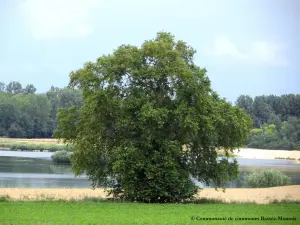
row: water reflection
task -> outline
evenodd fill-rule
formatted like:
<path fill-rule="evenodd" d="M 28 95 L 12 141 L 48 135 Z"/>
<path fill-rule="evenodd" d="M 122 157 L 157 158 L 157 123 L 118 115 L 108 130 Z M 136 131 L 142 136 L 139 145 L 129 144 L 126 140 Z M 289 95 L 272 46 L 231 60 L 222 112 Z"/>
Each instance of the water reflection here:
<path fill-rule="evenodd" d="M 7 156 L 0 156 L 0 172 L 15 173 L 28 173 L 47 174 L 60 173 L 64 174 L 68 174 L 72 173 L 72 168 L 68 165 L 55 165 L 50 159 L 34 158 L 15 157 Z"/>
<path fill-rule="evenodd" d="M 50 158 L 32 158 L 9 156 L 0 156 L 0 188 L 11 188 L 15 187 L 30 188 L 66 188 L 70 187 L 77 188 L 83 188 L 90 187 L 91 182 L 85 177 L 75 177 L 73 173 L 70 165 L 64 164 L 54 164 Z"/>
<path fill-rule="evenodd" d="M 85 188 L 90 187 L 90 183 L 87 179 L 73 178 L 68 179 L 64 178 L 52 178 L 48 179 L 42 178 L 23 178 L 9 177 L 5 178 L 1 177 L 0 182 L 0 188 L 53 188 Z"/>

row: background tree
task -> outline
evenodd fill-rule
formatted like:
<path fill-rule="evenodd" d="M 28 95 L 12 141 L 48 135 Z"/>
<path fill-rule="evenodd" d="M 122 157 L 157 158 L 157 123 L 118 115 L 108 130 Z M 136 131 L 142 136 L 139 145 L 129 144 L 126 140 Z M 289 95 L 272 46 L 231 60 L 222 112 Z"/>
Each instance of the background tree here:
<path fill-rule="evenodd" d="M 79 107 L 82 105 L 82 94 L 80 90 L 74 90 L 67 88 L 59 89 L 61 88 L 54 87 L 52 86 L 48 92 L 46 94 L 48 99 L 51 103 L 51 109 L 50 116 L 53 122 L 54 129 L 56 127 L 57 123 L 56 115 L 57 113 L 57 109 L 60 108 L 66 108 L 74 106 Z"/>
<path fill-rule="evenodd" d="M 236 160 L 232 162 L 225 158 L 221 160 L 217 160 L 217 148 L 224 148 L 227 153 L 243 145 L 251 126 L 251 120 L 241 108 L 233 106 L 213 92 L 205 70 L 194 64 L 193 59 L 195 50 L 182 41 L 175 41 L 173 35 L 161 31 L 154 40 L 146 41 L 141 48 L 128 45 L 122 45 L 112 54 L 98 58 L 96 63 L 87 62 L 83 68 L 70 74 L 70 87 L 76 87 L 83 92 L 83 106 L 58 110 L 58 128 L 55 136 L 62 138 L 68 143 L 72 144 L 75 150 L 72 156 L 72 160 L 74 171 L 77 175 L 86 173 L 93 182 L 93 186 L 113 187 L 113 192 L 123 192 L 125 198 L 131 200 L 157 202 L 170 202 L 192 197 L 196 193 L 197 189 L 191 178 L 207 183 L 213 182 L 223 188 L 225 183 L 237 177 L 238 167 Z"/>
<path fill-rule="evenodd" d="M 266 96 L 258 96 L 254 98 L 252 115 L 255 129 L 251 131 L 248 139 L 245 143 L 247 147 L 269 149 L 300 150 L 300 143 L 299 139 L 300 129 L 299 123 L 300 117 L 299 111 L 300 111 L 300 94 L 287 94 L 289 95 L 276 96 L 272 95 Z M 240 101 L 245 98 L 242 94 L 238 99 L 236 104 L 245 109 L 245 111 L 249 114 L 248 108 L 249 108 L 247 104 L 243 104 L 244 101 Z M 271 126 L 273 132 L 266 132 L 266 130 L 270 131 Z"/>
<path fill-rule="evenodd" d="M 31 84 L 27 85 L 19 94 L 21 85 L 15 84 L 19 82 L 11 82 L 7 89 L 9 91 L 0 91 L 0 136 L 5 136 L 19 138 L 50 138 L 53 136 L 53 132 L 56 127 L 56 116 L 57 108 L 64 108 L 72 106 L 76 106 L 80 107 L 82 103 L 82 93 L 78 90 L 72 90 L 68 88 L 54 88 L 50 90 L 50 92 L 39 94 L 35 94 L 36 88 Z M 57 94 L 51 95 L 51 90 Z"/>
<path fill-rule="evenodd" d="M 3 136 L 7 135 L 9 129 L 18 119 L 18 114 L 17 110 L 14 105 L 9 104 L 5 103 L 0 103 L 0 135 Z"/>
<path fill-rule="evenodd" d="M 247 114 L 252 116 L 253 114 L 253 99 L 248 95 L 242 95 L 238 97 L 235 104 L 240 107 L 244 109 L 245 110 Z"/>
<path fill-rule="evenodd" d="M 0 92 L 4 92 L 5 91 L 5 87 L 6 87 L 5 83 L 1 82 L 0 83 Z"/>
<path fill-rule="evenodd" d="M 23 92 L 22 86 L 19 82 L 15 81 L 13 81 L 9 83 L 6 87 L 6 92 L 7 92 L 11 94 L 19 94 Z"/>
<path fill-rule="evenodd" d="M 31 84 L 30 84 L 26 86 L 23 91 L 24 94 L 35 94 L 36 90 L 36 88 Z"/>

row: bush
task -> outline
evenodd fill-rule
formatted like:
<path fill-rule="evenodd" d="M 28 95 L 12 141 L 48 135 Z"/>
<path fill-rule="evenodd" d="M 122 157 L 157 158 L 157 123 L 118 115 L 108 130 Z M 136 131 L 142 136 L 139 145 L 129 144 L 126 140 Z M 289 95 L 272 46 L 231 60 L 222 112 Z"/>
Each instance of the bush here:
<path fill-rule="evenodd" d="M 52 160 L 57 163 L 70 163 L 70 157 L 72 153 L 65 150 L 60 150 L 62 151 L 58 151 L 51 156 Z"/>
<path fill-rule="evenodd" d="M 11 199 L 10 198 L 8 195 L 3 195 L 5 196 L 0 196 L 0 202 L 7 202 Z"/>
<path fill-rule="evenodd" d="M 291 178 L 283 174 L 279 171 L 275 170 L 264 170 L 266 171 L 254 172 L 252 173 L 246 177 L 245 182 L 245 186 L 249 188 L 259 188 L 270 187 L 283 186 L 291 184 Z"/>

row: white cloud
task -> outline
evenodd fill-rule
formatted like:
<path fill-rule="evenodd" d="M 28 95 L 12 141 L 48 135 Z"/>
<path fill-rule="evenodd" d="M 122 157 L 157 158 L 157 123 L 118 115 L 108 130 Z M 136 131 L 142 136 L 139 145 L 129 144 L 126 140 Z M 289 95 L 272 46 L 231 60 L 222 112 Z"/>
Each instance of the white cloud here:
<path fill-rule="evenodd" d="M 35 39 L 61 38 L 76 37 L 83 37 L 89 35 L 93 32 L 92 17 L 92 11 L 101 3 L 97 0 L 25 0 L 20 3 L 19 8 L 24 17 L 25 21 L 32 33 Z"/>
<path fill-rule="evenodd" d="M 220 36 L 216 38 L 214 44 L 214 53 L 216 56 L 223 57 L 231 57 L 237 59 L 241 59 L 245 58 L 245 54 L 244 56 L 237 48 L 227 37 L 223 36 Z"/>
<path fill-rule="evenodd" d="M 265 64 L 272 66 L 286 66 L 288 63 L 286 59 L 282 56 L 283 47 L 276 44 L 263 41 L 257 41 L 253 43 L 252 44 L 249 53 L 249 55 L 252 59 L 262 63 Z"/>
<path fill-rule="evenodd" d="M 284 57 L 282 53 L 285 49 L 278 44 L 264 41 L 256 41 L 249 44 L 248 45 L 249 48 L 242 52 L 228 37 L 222 35 L 217 37 L 214 41 L 213 50 L 213 55 L 217 57 L 228 59 L 232 59 L 245 62 L 265 65 L 270 66 L 288 66 L 288 61 Z"/>

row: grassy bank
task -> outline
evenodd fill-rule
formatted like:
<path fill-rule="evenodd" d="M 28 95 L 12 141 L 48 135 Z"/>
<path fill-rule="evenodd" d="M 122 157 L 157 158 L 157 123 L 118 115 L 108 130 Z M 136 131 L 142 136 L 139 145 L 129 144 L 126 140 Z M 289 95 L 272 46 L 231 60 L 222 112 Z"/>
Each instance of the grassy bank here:
<path fill-rule="evenodd" d="M 300 217 L 299 214 L 299 205 L 295 204 L 276 204 L 266 205 L 244 204 L 150 204 L 124 203 L 108 203 L 102 202 L 100 203 L 88 202 L 3 202 L 0 205 L 1 216 L 0 220 L 1 224 L 95 224 L 104 224 L 108 225 L 113 224 L 170 224 L 230 224 L 234 223 L 243 224 L 278 224 L 299 224 Z M 278 217 L 293 218 L 297 220 L 261 220 L 262 215 L 264 217 L 273 217 L 278 219 Z M 226 218 L 226 220 L 221 220 L 200 221 L 199 218 Z M 257 218 L 257 220 L 243 220 L 243 218 Z M 230 216 L 234 220 L 228 220 Z"/>
<path fill-rule="evenodd" d="M 6 143 L 0 143 L 0 148 L 3 148 L 14 151 L 45 151 L 54 152 L 64 150 L 68 150 L 67 146 L 66 145 L 58 144 L 41 144 L 23 143 L 18 143 L 8 142 Z"/>
<path fill-rule="evenodd" d="M 45 151 L 54 152 L 64 150 L 70 150 L 66 145 L 58 142 L 57 139 L 18 139 L 0 138 L 0 148 L 3 148 L 14 151 Z"/>
<path fill-rule="evenodd" d="M 46 139 L 40 138 L 35 138 L 31 139 L 23 138 L 14 138 L 0 137 L 0 142 L 24 142 L 36 144 L 47 143 L 57 144 L 58 143 L 58 139 L 50 138 L 44 138 Z"/>

